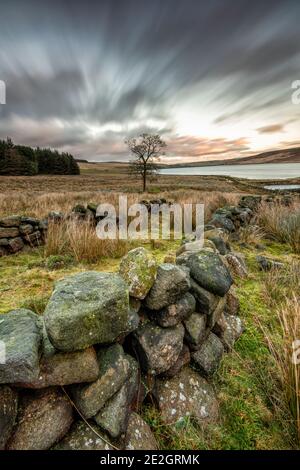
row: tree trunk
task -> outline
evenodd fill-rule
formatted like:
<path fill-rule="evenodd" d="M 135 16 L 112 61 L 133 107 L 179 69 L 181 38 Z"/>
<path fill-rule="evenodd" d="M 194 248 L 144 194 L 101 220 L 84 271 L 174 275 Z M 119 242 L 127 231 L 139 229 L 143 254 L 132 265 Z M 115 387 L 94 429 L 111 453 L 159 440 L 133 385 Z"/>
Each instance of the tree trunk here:
<path fill-rule="evenodd" d="M 144 167 L 143 176 L 143 192 L 146 192 L 146 173 L 147 175 L 146 167 Z"/>

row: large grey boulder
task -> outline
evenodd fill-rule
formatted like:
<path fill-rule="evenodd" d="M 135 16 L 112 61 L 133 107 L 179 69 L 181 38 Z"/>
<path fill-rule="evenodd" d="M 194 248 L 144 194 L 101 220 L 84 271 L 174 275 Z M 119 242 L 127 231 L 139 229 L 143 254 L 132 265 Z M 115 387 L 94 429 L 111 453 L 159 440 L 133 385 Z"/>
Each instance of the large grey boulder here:
<path fill-rule="evenodd" d="M 188 274 L 178 266 L 167 263 L 159 265 L 157 272 L 157 276 L 154 284 L 146 298 L 145 303 L 148 308 L 152 310 L 159 310 L 174 303 L 184 294 L 190 289 L 190 282 Z"/>
<path fill-rule="evenodd" d="M 150 375 L 157 375 L 163 373 L 175 364 L 177 360 L 183 345 L 184 329 L 182 323 L 170 328 L 162 328 L 152 322 L 150 322 L 143 325 L 134 333 L 133 342 L 137 352 L 138 352 L 142 369 Z"/>
<path fill-rule="evenodd" d="M 20 403 L 16 427 L 8 445 L 8 450 L 47 450 L 56 442 L 62 438 L 67 432 L 73 420 L 73 411 L 72 406 L 68 398 L 57 388 L 49 388 L 47 389 L 25 392 L 21 398 Z"/>
<path fill-rule="evenodd" d="M 155 258 L 151 252 L 142 247 L 138 247 L 128 252 L 126 256 L 123 257 L 120 264 L 119 272 L 129 287 L 129 292 L 132 297 L 139 299 L 144 299 L 153 285 L 156 277 L 157 267 Z"/>
<path fill-rule="evenodd" d="M 155 313 L 153 316 L 155 320 L 160 326 L 165 327 L 169 327 L 174 326 L 184 320 L 188 319 L 193 312 L 195 311 L 196 303 L 195 299 L 191 293 L 187 292 L 183 297 L 173 304 L 163 308 L 163 309 Z"/>
<path fill-rule="evenodd" d="M 0 383 L 29 382 L 38 378 L 39 368 L 39 353 L 41 342 L 41 332 L 39 326 L 39 316 L 29 310 L 23 309 L 19 309 L 0 316 L 0 343 L 2 352 L 5 359 L 0 361 Z"/>
<path fill-rule="evenodd" d="M 220 256 L 207 250 L 203 250 L 197 254 L 193 254 L 188 257 L 186 265 L 190 270 L 191 277 L 202 287 L 212 293 L 219 296 L 223 296 L 228 292 L 233 282 L 232 278 L 228 269 L 223 262 Z"/>
<path fill-rule="evenodd" d="M 129 298 L 128 289 L 124 281 L 118 274 L 94 272 L 84 272 L 66 278 L 57 282 L 56 286 L 44 313 L 45 324 L 50 340 L 57 349 L 64 351 L 72 351 L 86 348 L 91 345 L 96 344 L 111 343 L 121 334 L 127 331 L 129 320 Z"/>
<path fill-rule="evenodd" d="M 95 422 L 87 423 L 83 421 L 78 421 L 73 424 L 69 432 L 52 450 L 93 450 L 97 451 L 102 450 L 114 450 L 108 438 L 102 430 L 97 426 Z"/>
<path fill-rule="evenodd" d="M 218 417 L 218 402 L 214 391 L 211 385 L 202 377 L 199 374 L 188 367 L 186 367 L 176 376 L 169 380 L 158 380 L 155 394 L 163 423 L 167 425 L 175 425 L 184 421 L 189 418 L 193 418 L 199 425 L 203 426 L 216 421 Z"/>
<path fill-rule="evenodd" d="M 204 341 L 199 350 L 192 354 L 192 358 L 200 372 L 206 376 L 212 376 L 217 369 L 219 365 L 224 352 L 224 347 L 221 341 L 214 333 L 210 333 L 206 340 Z"/>
<path fill-rule="evenodd" d="M 185 340 L 193 350 L 197 350 L 200 346 L 204 340 L 207 335 L 206 327 L 207 321 L 207 316 L 203 314 L 198 313 L 194 312 L 189 319 L 184 322 L 186 332 L 185 333 Z"/>
<path fill-rule="evenodd" d="M 18 400 L 18 395 L 16 391 L 6 385 L 1 385 L 0 388 L 0 450 L 3 450 L 12 432 L 15 422 L 17 416 Z"/>
<path fill-rule="evenodd" d="M 74 385 L 72 389 L 73 398 L 76 405 L 79 410 L 85 418 L 90 418 L 96 415 L 105 404 L 121 387 L 127 379 L 130 374 L 130 363 L 127 357 L 124 353 L 122 346 L 118 344 L 115 344 L 109 347 L 101 349 L 98 353 L 99 371 L 99 375 L 96 381 L 88 384 Z"/>
<path fill-rule="evenodd" d="M 138 414 L 133 412 L 129 418 L 128 426 L 125 439 L 125 450 L 158 450 L 158 445 L 156 440 L 149 426 Z"/>
<path fill-rule="evenodd" d="M 131 405 L 138 392 L 139 382 L 139 370 L 137 362 L 130 356 L 127 356 L 130 364 L 130 375 L 120 389 L 104 406 L 94 418 L 97 424 L 103 429 L 108 432 L 112 438 L 117 438 L 126 431 L 131 410 Z"/>
<path fill-rule="evenodd" d="M 91 347 L 85 350 L 66 353 L 58 353 L 49 357 L 43 357 L 40 363 L 40 371 L 37 379 L 31 382 L 18 384 L 18 386 L 25 388 L 45 388 L 51 386 L 60 386 L 79 383 L 95 381 L 99 375 L 99 367 L 96 353 L 93 347 Z"/>

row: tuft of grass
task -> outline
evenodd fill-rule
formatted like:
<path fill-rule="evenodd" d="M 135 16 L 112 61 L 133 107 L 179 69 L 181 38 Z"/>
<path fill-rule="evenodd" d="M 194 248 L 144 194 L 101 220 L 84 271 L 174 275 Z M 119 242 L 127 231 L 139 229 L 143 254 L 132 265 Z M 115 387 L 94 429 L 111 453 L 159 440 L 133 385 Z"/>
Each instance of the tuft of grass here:
<path fill-rule="evenodd" d="M 121 257 L 129 250 L 129 242 L 122 240 L 103 240 L 98 238 L 96 232 L 95 227 L 89 224 L 66 220 L 59 223 L 50 222 L 48 229 L 44 251 L 45 257 L 67 255 L 72 256 L 78 263 L 83 261 L 92 263 L 97 261 L 102 257 Z"/>
<path fill-rule="evenodd" d="M 76 262 L 75 261 L 73 257 L 69 255 L 51 255 L 46 259 L 44 264 L 47 269 L 52 270 L 61 269 L 72 265 Z"/>
<path fill-rule="evenodd" d="M 294 253 L 300 254 L 300 208 L 299 204 L 295 203 L 288 207 L 283 206 L 279 203 L 270 206 L 264 203 L 263 202 L 256 216 L 259 224 L 265 232 L 268 237 L 279 242 L 289 244 Z"/>
<path fill-rule="evenodd" d="M 265 237 L 265 233 L 264 233 L 263 229 L 256 225 L 248 225 L 240 228 L 239 233 L 239 239 L 241 243 L 251 244 L 256 245 L 260 244 Z"/>

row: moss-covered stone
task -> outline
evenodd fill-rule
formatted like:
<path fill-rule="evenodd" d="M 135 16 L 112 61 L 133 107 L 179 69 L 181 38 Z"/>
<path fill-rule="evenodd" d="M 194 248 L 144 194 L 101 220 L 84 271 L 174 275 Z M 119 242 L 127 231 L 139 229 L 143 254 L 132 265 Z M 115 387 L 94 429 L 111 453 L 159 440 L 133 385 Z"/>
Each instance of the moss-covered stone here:
<path fill-rule="evenodd" d="M 122 258 L 120 265 L 119 272 L 129 287 L 129 292 L 132 297 L 139 299 L 144 299 L 153 285 L 156 277 L 157 267 L 155 258 L 149 251 L 142 247 L 138 247 L 128 252 L 126 256 Z"/>
<path fill-rule="evenodd" d="M 207 250 L 203 250 L 197 254 L 193 254 L 187 258 L 186 265 L 190 270 L 191 277 L 202 287 L 210 292 L 219 296 L 223 296 L 228 292 L 233 282 L 232 278 L 228 269 L 223 262 L 220 256 Z"/>
<path fill-rule="evenodd" d="M 118 274 L 94 272 L 90 271 L 67 277 L 57 283 L 44 314 L 46 330 L 53 345 L 58 349 L 64 351 L 72 351 L 85 348 L 91 345 L 112 342 L 122 333 L 126 332 L 129 324 L 129 298 L 128 289 L 123 279 Z"/>
<path fill-rule="evenodd" d="M 190 417 L 195 419 L 198 424 L 202 426 L 216 421 L 218 417 L 218 403 L 213 388 L 207 381 L 194 371 L 187 366 L 175 377 L 169 380 L 158 380 L 155 396 L 156 395 L 160 412 L 163 423 L 174 426 L 179 423 L 183 423 Z"/>
<path fill-rule="evenodd" d="M 180 324 L 170 328 L 162 328 L 151 322 L 143 325 L 134 333 L 134 341 L 135 347 L 139 354 L 141 365 L 144 371 L 152 375 L 157 375 L 162 373 L 167 370 L 175 364 L 182 349 L 184 333 L 184 327 Z"/>
<path fill-rule="evenodd" d="M 23 309 L 19 309 L 0 316 L 0 327 L 1 357 L 4 355 L 4 360 L 0 360 L 0 383 L 29 382 L 38 378 L 39 368 L 39 358 L 41 342 L 41 332 L 39 324 L 39 316 L 29 310 Z"/>
<path fill-rule="evenodd" d="M 157 276 L 154 284 L 145 300 L 145 303 L 148 308 L 152 310 L 159 310 L 166 306 L 174 303 L 184 294 L 190 289 L 190 280 L 188 274 L 178 266 L 166 263 L 159 266 L 157 272 Z"/>
<path fill-rule="evenodd" d="M 100 349 L 98 353 L 98 359 L 100 372 L 97 380 L 89 384 L 78 385 L 72 386 L 72 393 L 76 405 L 85 418 L 90 418 L 96 415 L 109 399 L 119 390 L 130 374 L 130 363 L 127 357 L 124 353 L 122 346 L 118 344 L 115 344 L 107 348 Z"/>

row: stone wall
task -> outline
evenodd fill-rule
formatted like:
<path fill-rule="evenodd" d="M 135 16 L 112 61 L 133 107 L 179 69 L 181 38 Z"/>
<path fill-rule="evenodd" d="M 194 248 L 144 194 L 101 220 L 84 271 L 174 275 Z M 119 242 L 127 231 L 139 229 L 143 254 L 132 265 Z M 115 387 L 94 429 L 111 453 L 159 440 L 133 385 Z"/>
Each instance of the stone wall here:
<path fill-rule="evenodd" d="M 242 320 L 238 316 L 239 302 L 234 290 L 234 281 L 237 276 L 247 276 L 247 270 L 242 255 L 232 252 L 224 233 L 230 227 L 225 219 L 231 220 L 234 226 L 245 223 L 245 218 L 249 218 L 251 209 L 240 206 L 215 215 L 206 230 L 207 237 L 204 248 L 195 240 L 186 240 L 179 250 L 173 263 L 157 264 L 152 254 L 141 246 L 131 251 L 120 261 L 119 273 L 83 272 L 58 281 L 43 315 L 39 316 L 29 310 L 21 309 L 2 315 L 0 321 L 0 344 L 3 348 L 0 369 L 0 448 L 17 449 L 156 449 L 157 443 L 151 430 L 140 414 L 142 404 L 150 400 L 156 404 L 164 424 L 173 426 L 192 417 L 201 427 L 218 420 L 218 402 L 210 379 L 217 369 L 224 354 L 230 352 L 243 330 Z M 22 219 L 19 225 L 8 225 L 20 230 Z M 220 225 L 228 226 L 224 231 Z"/>
<path fill-rule="evenodd" d="M 43 244 L 47 227 L 47 222 L 31 217 L 24 217 L 13 215 L 6 217 L 0 219 L 0 257 L 2 256 L 16 253 L 22 250 L 26 246 L 34 247 Z"/>

